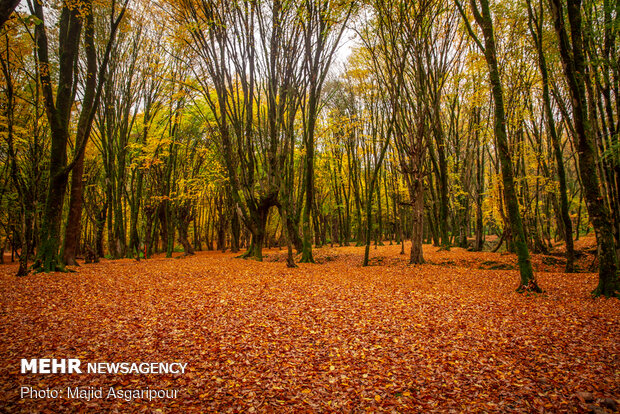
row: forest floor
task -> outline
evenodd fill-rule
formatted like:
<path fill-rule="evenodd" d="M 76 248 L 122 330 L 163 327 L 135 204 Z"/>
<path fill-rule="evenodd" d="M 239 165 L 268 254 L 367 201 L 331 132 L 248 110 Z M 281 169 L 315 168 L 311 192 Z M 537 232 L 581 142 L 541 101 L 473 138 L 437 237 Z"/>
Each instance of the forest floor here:
<path fill-rule="evenodd" d="M 475 253 L 456 248 L 440 252 L 430 245 L 423 248 L 428 264 L 408 266 L 399 246 L 382 246 L 371 250 L 373 266 L 361 267 L 363 247 L 325 247 L 314 251 L 319 264 L 303 264 L 295 270 L 284 267 L 284 250 L 268 250 L 264 263 L 238 259 L 231 253 L 199 252 L 196 256 L 177 259 L 121 260 L 81 266 L 72 274 L 39 274 L 16 279 L 14 263 L 0 267 L 0 412 L 227 412 L 519 412 L 610 412 L 620 404 L 620 301 L 589 297 L 597 282 L 596 273 L 563 274 L 561 262 L 535 255 L 533 261 L 544 295 L 526 296 L 515 293 L 519 278 L 513 254 Z M 92 362 L 187 362 L 184 375 L 20 374 L 21 358 L 80 358 L 84 370 Z M 177 389 L 177 399 L 129 400 L 105 398 L 109 387 L 125 390 L 144 389 Z M 67 387 L 103 387 L 104 399 L 67 399 Z M 20 399 L 20 386 L 61 391 L 62 399 Z M 588 266 L 592 260 L 585 257 L 581 266 Z"/>

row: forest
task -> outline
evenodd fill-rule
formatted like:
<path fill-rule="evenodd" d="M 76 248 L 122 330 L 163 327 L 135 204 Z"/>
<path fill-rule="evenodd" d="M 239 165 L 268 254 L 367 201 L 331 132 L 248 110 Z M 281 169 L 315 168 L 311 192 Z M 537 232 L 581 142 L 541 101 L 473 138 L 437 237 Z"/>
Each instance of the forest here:
<path fill-rule="evenodd" d="M 200 249 L 242 251 L 244 257 L 262 260 L 264 247 L 287 246 L 287 266 L 313 261 L 313 245 L 366 245 L 363 264 L 368 265 L 370 245 L 411 240 L 409 263 L 423 263 L 422 243 L 432 243 L 444 250 L 456 245 L 478 251 L 489 248 L 488 236 L 500 238 L 491 247 L 516 252 L 521 277 L 519 289 L 540 291 L 530 265 L 530 253 L 549 253 L 559 241 L 564 243 L 567 273 L 576 270 L 574 240 L 593 231 L 597 241 L 599 281 L 595 295 L 618 295 L 619 200 L 620 186 L 618 35 L 618 3 L 611 1 L 507 1 L 503 2 L 417 1 L 244 1 L 189 1 L 91 1 L 27 4 L 2 25 L 2 98 L 1 245 L 19 255 L 19 273 L 62 270 L 79 258 L 146 258 L 163 251 L 169 258 L 178 247 L 188 256 Z"/>
<path fill-rule="evenodd" d="M 0 389 L 9 412 L 116 411 L 310 412 L 353 411 L 430 412 L 613 412 L 620 406 L 618 383 L 620 269 L 620 1 L 609 0 L 0 0 L 0 356 L 8 363 L 0 369 Z M 95 362 L 187 362 L 188 372 L 180 376 L 47 376 L 19 373 L 20 358 L 63 358 Z M 36 386 L 178 387 L 181 398 L 164 401 L 31 399 L 19 389 Z"/>

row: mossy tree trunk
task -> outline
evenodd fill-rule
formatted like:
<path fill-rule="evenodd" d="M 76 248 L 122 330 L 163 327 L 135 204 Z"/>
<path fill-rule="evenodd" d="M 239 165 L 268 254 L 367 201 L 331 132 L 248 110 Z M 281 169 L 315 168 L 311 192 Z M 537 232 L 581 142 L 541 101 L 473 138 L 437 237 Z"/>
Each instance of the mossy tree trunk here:
<path fill-rule="evenodd" d="M 520 282 L 517 291 L 521 292 L 526 291 L 541 292 L 533 273 L 527 241 L 518 202 L 511 155 L 508 143 L 502 84 L 497 60 L 493 24 L 488 0 L 478 0 L 479 7 L 476 0 L 472 0 L 470 4 L 475 20 L 482 32 L 484 41 L 484 46 L 473 31 L 462 8 L 457 1 L 457 5 L 465 21 L 468 31 L 484 54 L 488 66 L 490 83 L 494 100 L 494 125 L 495 141 L 502 174 L 502 181 L 504 189 L 504 199 L 508 212 L 508 217 L 514 245 L 517 255 L 520 274 Z"/>
<path fill-rule="evenodd" d="M 552 111 L 549 84 L 549 78 L 547 64 L 543 46 L 542 35 L 543 14 L 542 1 L 537 14 L 531 6 L 531 0 L 527 0 L 530 30 L 535 44 L 538 56 L 538 65 L 541 76 L 543 91 L 543 103 L 547 130 L 551 138 L 557 169 L 557 174 L 559 183 L 560 213 L 566 249 L 566 272 L 573 272 L 575 255 L 574 250 L 572 222 L 570 218 L 569 204 L 567 192 L 566 170 L 564 166 L 563 155 L 560 139 L 558 135 Z"/>
<path fill-rule="evenodd" d="M 573 110 L 573 119 L 576 135 L 579 170 L 582 182 L 582 188 L 585 198 L 590 221 L 594 229 L 598 247 L 599 265 L 599 282 L 596 289 L 592 292 L 594 296 L 618 297 L 620 293 L 620 284 L 618 276 L 618 262 L 610 215 L 601 192 L 597 164 L 597 156 L 594 141 L 594 132 L 588 116 L 588 104 L 586 94 L 586 66 L 582 35 L 581 8 L 581 0 L 568 0 L 566 9 L 570 28 L 572 45 L 569 40 L 565 24 L 564 13 L 564 3 L 560 0 L 549 0 L 555 30 L 558 38 L 561 57 L 565 75 L 569 88 Z"/>
<path fill-rule="evenodd" d="M 71 7 L 67 4 L 63 4 L 58 23 L 59 37 L 60 41 L 59 46 L 58 77 L 56 94 L 52 89 L 52 82 L 46 26 L 43 5 L 38 2 L 30 2 L 31 12 L 42 22 L 35 27 L 35 39 L 37 46 L 39 73 L 47 118 L 50 126 L 51 140 L 48 174 L 49 178 L 41 225 L 40 243 L 33 267 L 37 272 L 64 271 L 64 267 L 58 253 L 61 239 L 61 223 L 65 192 L 71 167 L 67 162 L 67 146 L 69 138 L 69 123 L 75 96 L 75 86 L 77 81 L 76 64 L 78 57 L 83 20 L 83 16 L 92 13 L 92 1 L 86 1 L 78 7 Z"/>

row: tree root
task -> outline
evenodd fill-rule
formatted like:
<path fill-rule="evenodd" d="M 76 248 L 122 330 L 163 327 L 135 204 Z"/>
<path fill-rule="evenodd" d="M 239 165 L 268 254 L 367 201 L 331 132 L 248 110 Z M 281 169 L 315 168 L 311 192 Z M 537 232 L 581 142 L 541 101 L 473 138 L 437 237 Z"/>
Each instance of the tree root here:
<path fill-rule="evenodd" d="M 44 273 L 58 272 L 63 273 L 73 273 L 77 272 L 64 266 L 60 260 L 43 261 L 40 259 L 38 259 L 31 265 L 30 270 L 32 270 L 33 274 Z"/>
<path fill-rule="evenodd" d="M 521 293 L 544 293 L 544 292 L 538 285 L 535 279 L 530 279 L 527 285 L 520 284 L 516 291 L 516 292 Z"/>
<path fill-rule="evenodd" d="M 237 258 L 238 258 L 246 260 L 255 260 L 260 262 L 264 261 L 262 257 L 258 257 L 253 254 L 252 249 L 248 249 L 242 254 L 234 257 Z"/>

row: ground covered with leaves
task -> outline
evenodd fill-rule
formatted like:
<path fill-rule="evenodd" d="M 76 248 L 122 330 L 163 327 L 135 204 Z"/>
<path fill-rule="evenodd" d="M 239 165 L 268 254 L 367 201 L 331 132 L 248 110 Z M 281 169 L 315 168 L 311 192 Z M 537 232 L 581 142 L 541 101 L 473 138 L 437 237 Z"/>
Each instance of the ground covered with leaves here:
<path fill-rule="evenodd" d="M 408 266 L 399 246 L 386 246 L 371 250 L 373 266 L 361 268 L 362 247 L 325 248 L 315 251 L 319 264 L 304 264 L 296 269 L 286 269 L 281 250 L 268 251 L 265 263 L 236 259 L 234 255 L 206 251 L 189 258 L 107 261 L 78 268 L 76 273 L 39 274 L 17 279 L 13 264 L 0 267 L 0 411 L 13 412 L 105 411 L 132 412 L 323 412 L 337 411 L 436 412 L 612 412 L 620 402 L 620 300 L 590 298 L 598 278 L 592 273 L 561 274 L 561 265 L 533 258 L 544 294 L 530 297 L 516 294 L 518 271 L 493 267 L 482 262 L 515 264 L 513 255 L 469 252 L 455 248 L 446 253 L 425 245 L 426 265 Z M 20 374 L 20 358 L 78 358 L 83 362 L 187 362 L 185 375 Z M 177 399 L 127 401 L 115 399 L 20 399 L 21 386 L 56 389 L 79 386 L 124 389 L 178 389 Z"/>

